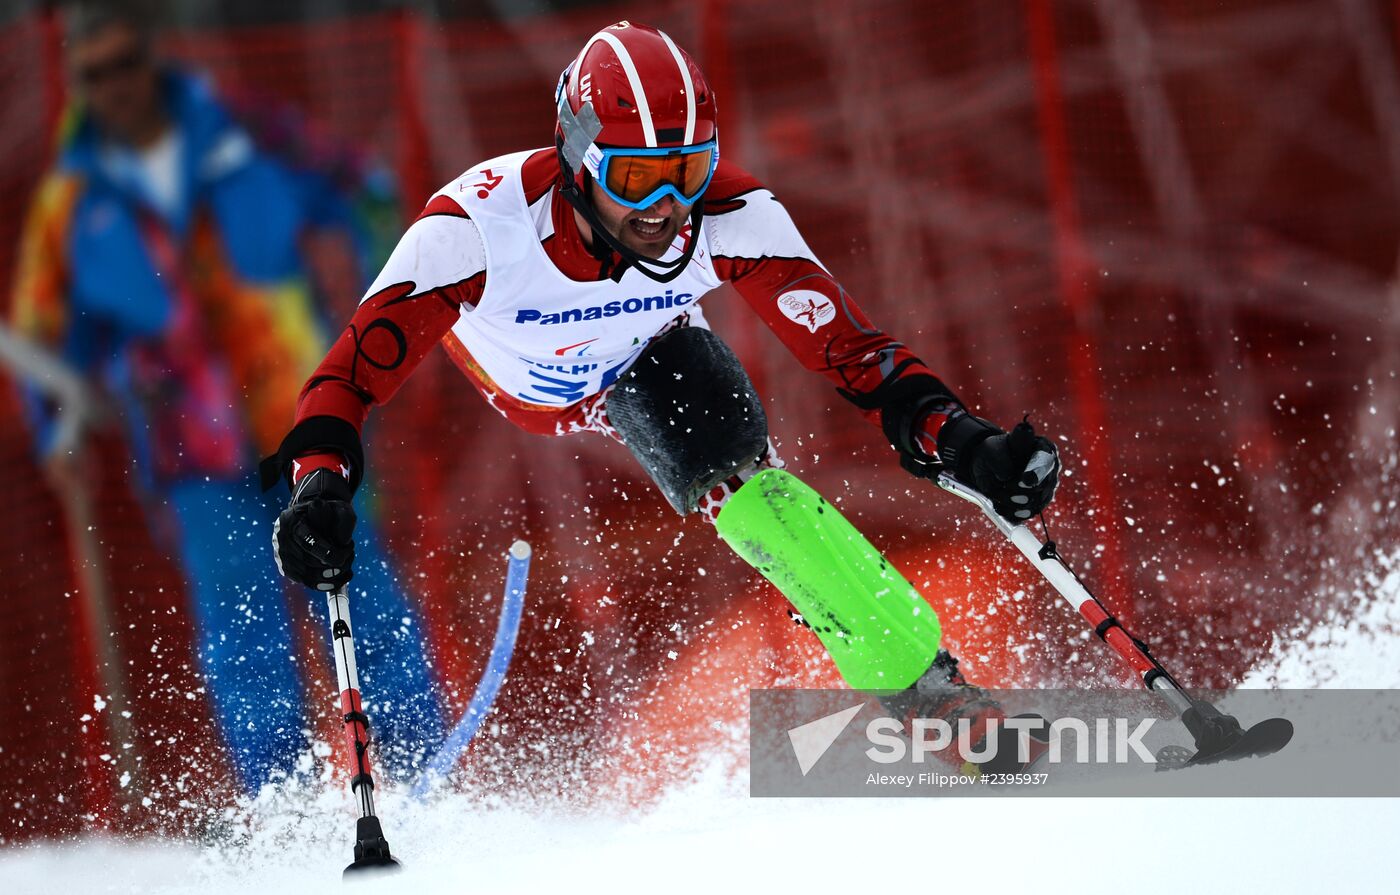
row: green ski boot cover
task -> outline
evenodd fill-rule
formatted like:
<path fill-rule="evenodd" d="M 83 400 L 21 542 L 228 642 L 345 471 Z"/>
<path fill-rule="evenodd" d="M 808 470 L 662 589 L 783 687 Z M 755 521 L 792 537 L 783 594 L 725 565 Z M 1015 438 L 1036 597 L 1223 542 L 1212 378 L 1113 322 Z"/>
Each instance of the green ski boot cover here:
<path fill-rule="evenodd" d="M 940 624 L 932 607 L 835 507 L 791 474 L 779 469 L 766 469 L 742 485 L 721 509 L 715 524 L 722 539 L 784 594 L 824 644 L 846 682 L 854 689 L 901 690 L 912 685 L 932 664 L 940 643 Z"/>

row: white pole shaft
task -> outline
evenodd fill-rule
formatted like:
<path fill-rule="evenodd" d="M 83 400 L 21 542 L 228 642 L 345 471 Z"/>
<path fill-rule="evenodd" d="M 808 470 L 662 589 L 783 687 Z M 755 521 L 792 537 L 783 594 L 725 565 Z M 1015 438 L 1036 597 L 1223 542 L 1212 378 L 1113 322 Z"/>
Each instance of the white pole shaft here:
<path fill-rule="evenodd" d="M 938 476 L 937 482 L 940 487 L 978 506 L 1001 532 L 1007 537 L 1070 605 L 1077 610 L 1094 598 L 1074 577 L 1060 561 L 1041 557 L 1040 552 L 1044 545 L 1026 525 L 1012 524 L 995 511 L 991 501 L 979 492 L 956 480 L 951 474 L 944 472 Z"/>
<path fill-rule="evenodd" d="M 361 817 L 374 816 L 373 786 L 369 776 L 368 744 L 369 740 L 367 720 L 363 719 L 362 700 L 359 686 L 349 608 L 348 588 L 343 587 L 327 594 L 332 640 L 340 699 L 339 704 L 347 734 L 347 742 L 353 761 L 352 789 L 358 799 Z M 360 720 L 353 718 L 358 713 Z"/>
<path fill-rule="evenodd" d="M 1061 560 L 1052 555 L 1042 556 L 1041 552 L 1045 545 L 1026 525 L 1012 523 L 1001 516 L 995 509 L 990 499 L 976 490 L 958 481 L 949 472 L 941 472 L 936 479 L 937 484 L 945 490 L 978 506 L 992 522 L 1031 563 L 1063 598 L 1082 615 L 1089 617 L 1084 608 L 1091 604 L 1097 604 L 1097 600 L 1076 578 Z M 1149 686 L 1179 711 L 1186 711 L 1192 704 L 1190 697 L 1179 688 L 1167 673 L 1137 645 L 1125 646 L 1120 639 L 1119 645 L 1109 643 L 1126 661 L 1150 664 L 1151 669 L 1144 679 L 1150 681 Z M 1105 613 L 1102 606 L 1098 606 L 1098 612 Z"/>
<path fill-rule="evenodd" d="M 338 686 L 341 693 L 352 690 L 359 692 L 357 669 L 353 643 L 353 631 L 350 623 L 348 591 L 343 587 L 327 595 L 331 621 L 332 644 L 334 652 Z"/>

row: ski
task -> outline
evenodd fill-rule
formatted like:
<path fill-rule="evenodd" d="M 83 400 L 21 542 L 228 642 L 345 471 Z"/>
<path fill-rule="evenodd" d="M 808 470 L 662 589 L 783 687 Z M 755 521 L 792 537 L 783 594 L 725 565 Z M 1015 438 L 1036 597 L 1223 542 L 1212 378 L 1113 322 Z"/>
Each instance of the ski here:
<path fill-rule="evenodd" d="M 1208 746 L 1193 750 L 1183 746 L 1173 745 L 1162 747 L 1155 755 L 1157 771 L 1168 771 L 1188 767 L 1270 755 L 1283 749 L 1290 741 L 1294 732 L 1292 723 L 1280 716 L 1259 722 L 1248 729 L 1243 729 Z M 1232 716 L 1222 716 L 1233 721 Z"/>

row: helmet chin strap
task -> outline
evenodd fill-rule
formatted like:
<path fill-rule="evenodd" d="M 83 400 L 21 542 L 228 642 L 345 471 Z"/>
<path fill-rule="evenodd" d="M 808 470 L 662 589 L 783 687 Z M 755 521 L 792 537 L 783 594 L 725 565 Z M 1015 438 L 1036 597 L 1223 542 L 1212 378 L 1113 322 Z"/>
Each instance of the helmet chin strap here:
<path fill-rule="evenodd" d="M 700 227 L 703 216 L 703 198 L 697 200 L 693 206 L 689 218 L 691 236 L 681 256 L 671 261 L 645 257 L 626 246 L 608 230 L 599 217 L 591 202 L 578 187 L 566 167 L 564 184 L 561 188 L 561 194 L 582 217 L 589 226 L 595 238 L 599 238 L 626 262 L 653 281 L 666 284 L 677 278 L 686 268 L 694 256 L 700 237 Z"/>

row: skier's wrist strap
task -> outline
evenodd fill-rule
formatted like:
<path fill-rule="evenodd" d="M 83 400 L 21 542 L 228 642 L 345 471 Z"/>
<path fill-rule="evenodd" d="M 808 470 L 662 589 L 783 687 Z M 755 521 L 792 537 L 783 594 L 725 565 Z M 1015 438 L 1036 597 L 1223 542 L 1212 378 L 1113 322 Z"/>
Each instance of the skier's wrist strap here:
<path fill-rule="evenodd" d="M 972 415 L 964 411 L 955 411 L 941 427 L 937 436 L 938 455 L 944 465 L 966 482 L 970 479 L 972 458 L 978 447 L 989 438 L 995 435 L 1003 434 L 1003 430 L 988 421 Z"/>
<path fill-rule="evenodd" d="M 960 400 L 940 379 L 928 374 L 901 375 L 906 368 L 917 361 L 911 357 L 894 368 L 874 390 L 863 394 L 845 389 L 837 389 L 840 394 L 863 410 L 879 410 L 882 431 L 889 442 L 904 458 L 922 464 L 936 462 L 918 447 L 916 435 L 918 426 L 929 413 L 937 411 L 948 412 L 961 406 Z"/>
<path fill-rule="evenodd" d="M 333 416 L 313 416 L 300 421 L 284 438 L 277 452 L 261 461 L 259 468 L 262 489 L 266 491 L 275 486 L 279 480 L 290 483 L 289 476 L 293 461 L 309 452 L 322 451 L 334 451 L 340 453 L 347 461 L 350 468 L 349 481 L 351 493 L 357 489 L 362 479 L 364 464 L 364 454 L 358 430 L 346 420 Z"/>

